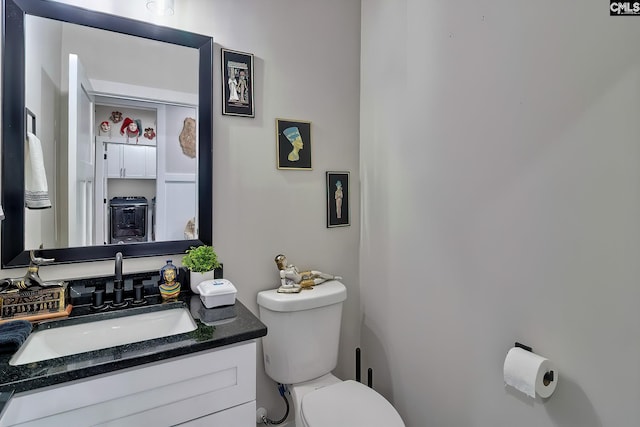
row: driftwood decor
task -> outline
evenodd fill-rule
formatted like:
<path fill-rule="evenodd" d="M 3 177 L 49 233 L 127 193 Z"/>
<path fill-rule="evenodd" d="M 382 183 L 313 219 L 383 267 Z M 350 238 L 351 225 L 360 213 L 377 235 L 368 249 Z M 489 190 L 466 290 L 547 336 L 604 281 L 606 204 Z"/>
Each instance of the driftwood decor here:
<path fill-rule="evenodd" d="M 192 118 L 185 118 L 183 128 L 179 136 L 179 140 L 183 153 L 187 156 L 191 158 L 196 158 L 196 120 Z"/>

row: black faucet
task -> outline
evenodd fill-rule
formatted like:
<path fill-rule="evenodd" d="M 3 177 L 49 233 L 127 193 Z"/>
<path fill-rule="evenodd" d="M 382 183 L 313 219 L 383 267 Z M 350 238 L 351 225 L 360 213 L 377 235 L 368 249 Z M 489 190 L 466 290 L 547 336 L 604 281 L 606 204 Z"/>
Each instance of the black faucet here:
<path fill-rule="evenodd" d="M 124 283 L 122 277 L 122 262 L 123 256 L 121 252 L 117 252 L 115 258 L 115 267 L 114 288 L 113 307 L 121 307 L 127 304 L 124 300 Z"/>
<path fill-rule="evenodd" d="M 122 287 L 122 262 L 123 256 L 121 252 L 117 252 L 115 256 L 115 278 L 114 287 L 118 288 L 118 282 L 120 287 Z"/>

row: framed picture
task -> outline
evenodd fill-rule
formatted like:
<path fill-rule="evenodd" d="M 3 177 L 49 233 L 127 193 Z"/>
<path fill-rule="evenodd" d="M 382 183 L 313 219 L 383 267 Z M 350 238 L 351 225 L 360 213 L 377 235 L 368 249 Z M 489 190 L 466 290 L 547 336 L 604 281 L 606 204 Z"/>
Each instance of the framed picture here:
<path fill-rule="evenodd" d="M 311 145 L 311 122 L 306 121 L 283 119 L 276 119 L 277 169 L 312 170 Z"/>
<path fill-rule="evenodd" d="M 239 52 L 226 49 L 221 49 L 222 67 L 222 113 L 225 115 L 230 115 L 248 117 L 255 117 L 254 106 L 254 97 L 253 55 L 248 53 Z"/>
<path fill-rule="evenodd" d="M 350 172 L 328 172 L 326 174 L 327 207 L 327 228 L 333 227 L 350 226 L 350 213 L 349 198 L 350 186 L 349 182 Z"/>

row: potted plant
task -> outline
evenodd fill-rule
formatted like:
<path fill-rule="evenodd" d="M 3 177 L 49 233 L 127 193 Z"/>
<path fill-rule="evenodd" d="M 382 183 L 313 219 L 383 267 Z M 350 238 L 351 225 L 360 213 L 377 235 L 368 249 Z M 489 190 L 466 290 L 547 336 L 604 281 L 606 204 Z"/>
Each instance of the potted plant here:
<path fill-rule="evenodd" d="M 204 245 L 196 247 L 192 247 L 186 251 L 186 255 L 182 258 L 182 265 L 190 271 L 190 287 L 193 293 L 199 294 L 198 293 L 197 285 L 204 280 L 214 279 L 214 270 L 221 266 L 217 258 L 217 254 L 212 246 Z"/>

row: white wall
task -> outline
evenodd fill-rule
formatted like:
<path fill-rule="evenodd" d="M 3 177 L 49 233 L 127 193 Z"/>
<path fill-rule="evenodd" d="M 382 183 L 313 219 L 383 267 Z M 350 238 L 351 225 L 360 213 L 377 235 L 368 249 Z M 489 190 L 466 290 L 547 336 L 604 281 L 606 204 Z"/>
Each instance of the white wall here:
<path fill-rule="evenodd" d="M 196 158 L 189 158 L 183 151 L 178 138 L 185 127 L 185 122 L 187 118 L 197 119 L 197 112 L 194 108 L 168 105 L 164 109 L 159 111 L 159 123 L 163 125 L 158 127 L 159 139 L 161 141 L 160 132 L 162 128 L 166 143 L 159 146 L 158 157 L 158 185 L 156 215 L 157 220 L 156 235 L 157 240 L 175 240 L 184 239 L 184 230 L 188 222 L 197 217 L 197 163 Z M 175 209 L 178 205 L 181 209 Z"/>
<path fill-rule="evenodd" d="M 103 1 L 91 2 L 93 8 L 213 36 L 216 46 L 214 61 L 214 245 L 224 266 L 225 276 L 238 287 L 238 298 L 257 315 L 256 295 L 258 291 L 276 287 L 279 275 L 273 257 L 282 252 L 296 265 L 342 275 L 349 291 L 349 299 L 346 304 L 342 337 L 343 348 L 336 373 L 344 377 L 353 376 L 353 351 L 358 341 L 359 316 L 358 276 L 359 206 L 360 193 L 358 179 L 359 107 L 360 1 L 328 0 L 320 2 L 309 0 L 245 0 L 240 2 L 229 0 L 178 0 L 175 17 L 158 19 L 148 16 L 141 3 Z M 221 115 L 220 47 L 254 53 L 256 117 L 252 119 Z M 313 171 L 285 171 L 276 169 L 275 121 L 276 117 L 312 121 Z M 325 172 L 329 171 L 351 171 L 351 226 L 326 229 Z M 102 262 L 42 267 L 41 276 L 46 279 L 79 277 L 113 273 L 113 262 Z M 261 353 L 258 357 L 258 405 L 267 407 L 272 418 L 279 418 L 285 409 L 273 382 L 264 375 Z M 124 273 L 160 268 L 166 256 L 124 260 Z M 25 269 L 1 271 L 3 276 L 19 276 Z M 67 3 L 85 6 L 86 1 L 68 0 Z"/>
<path fill-rule="evenodd" d="M 214 114 L 214 213 L 214 241 L 222 256 L 226 277 L 239 285 L 239 298 L 257 314 L 256 291 L 275 287 L 278 276 L 274 256 L 285 253 L 291 262 L 297 265 L 343 276 L 350 295 L 343 314 L 342 348 L 336 373 L 342 377 L 353 376 L 353 351 L 358 342 L 359 278 L 358 271 L 359 209 L 360 187 L 358 180 L 360 0 L 295 0 L 245 1 L 225 0 L 221 1 L 193 1 L 190 6 L 205 7 L 204 18 L 193 25 L 195 32 L 211 31 L 218 46 L 255 54 L 256 119 L 221 116 L 221 104 L 216 102 Z M 276 169 L 275 118 L 311 120 L 313 171 L 282 171 Z M 351 226 L 326 229 L 325 171 L 351 171 Z M 258 405 L 266 402 L 272 418 L 280 417 L 284 411 L 283 403 L 275 389 L 275 385 L 262 374 L 262 360 L 259 354 Z M 214 81 L 220 82 L 219 58 L 217 50 Z M 220 100 L 221 88 L 217 83 L 214 87 L 214 99 Z"/>
<path fill-rule="evenodd" d="M 640 422 L 639 258 L 640 254 L 640 136 L 638 126 L 640 57 L 636 41 L 640 36 L 639 18 L 609 17 L 606 4 L 593 0 L 584 2 L 465 0 L 454 5 L 424 0 L 362 1 L 361 124 L 362 239 L 360 253 L 363 351 L 374 371 L 375 384 L 395 403 L 408 426 L 527 426 L 637 426 Z M 503 385 L 502 368 L 507 351 L 519 339 L 556 363 L 561 377 L 555 394 L 546 401 L 527 397 Z"/>

